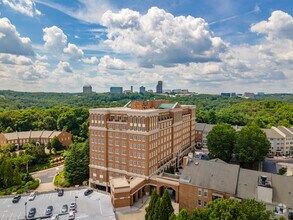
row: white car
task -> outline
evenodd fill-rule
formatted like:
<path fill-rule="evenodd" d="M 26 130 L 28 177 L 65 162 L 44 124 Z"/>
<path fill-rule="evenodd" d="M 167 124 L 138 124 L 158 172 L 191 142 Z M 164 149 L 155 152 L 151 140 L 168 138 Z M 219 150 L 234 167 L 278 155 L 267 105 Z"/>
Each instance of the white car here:
<path fill-rule="evenodd" d="M 51 218 L 51 220 L 59 220 L 60 219 L 58 213 L 57 215 L 53 215 Z"/>
<path fill-rule="evenodd" d="M 73 201 L 70 205 L 70 211 L 75 211 L 77 206 L 78 205 L 74 202 Z"/>
<path fill-rule="evenodd" d="M 75 213 L 72 211 L 69 212 L 68 220 L 74 220 L 75 218 Z"/>
<path fill-rule="evenodd" d="M 34 200 L 36 196 L 36 192 L 32 192 L 29 196 L 28 199 L 29 201 L 33 201 Z"/>

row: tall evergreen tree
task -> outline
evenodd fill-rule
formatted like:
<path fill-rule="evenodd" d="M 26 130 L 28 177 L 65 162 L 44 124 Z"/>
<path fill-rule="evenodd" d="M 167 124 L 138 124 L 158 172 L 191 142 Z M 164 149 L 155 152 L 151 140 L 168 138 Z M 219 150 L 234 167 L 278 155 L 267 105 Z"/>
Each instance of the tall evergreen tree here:
<path fill-rule="evenodd" d="M 171 200 L 169 193 L 167 189 L 165 189 L 162 197 L 161 198 L 161 205 L 160 209 L 162 220 L 168 220 L 172 213 L 174 213 L 174 210 L 172 205 Z"/>
<path fill-rule="evenodd" d="M 73 144 L 68 152 L 68 154 L 65 159 L 64 168 L 65 173 L 64 174 L 66 179 L 72 184 L 80 184 L 85 180 L 89 178 L 89 170 L 88 166 L 89 162 L 89 143 L 87 140 L 85 143 Z"/>
<path fill-rule="evenodd" d="M 146 207 L 146 209 L 145 220 L 152 220 L 152 218 L 154 214 L 155 206 L 159 198 L 159 197 L 155 189 L 152 192 L 150 200 L 148 207 Z"/>

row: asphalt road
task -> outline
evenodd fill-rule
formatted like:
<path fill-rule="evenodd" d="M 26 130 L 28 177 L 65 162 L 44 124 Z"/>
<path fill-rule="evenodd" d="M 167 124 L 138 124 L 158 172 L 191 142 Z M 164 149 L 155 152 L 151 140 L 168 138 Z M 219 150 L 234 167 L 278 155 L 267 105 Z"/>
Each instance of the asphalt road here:
<path fill-rule="evenodd" d="M 102 220 L 106 219 L 108 220 L 112 220 L 116 219 L 113 211 L 113 207 L 111 203 L 110 196 L 101 193 L 95 192 L 88 196 L 84 196 L 84 190 L 77 190 L 65 191 L 63 197 L 58 197 L 57 192 L 42 194 L 38 194 L 33 201 L 28 201 L 27 200 L 27 196 L 23 196 L 18 203 L 14 204 L 12 202 L 12 198 L 0 198 L 0 220 L 17 220 L 24 219 L 25 213 L 25 202 L 27 201 L 27 213 L 29 212 L 30 208 L 35 207 L 37 211 L 35 217 L 39 217 L 44 216 L 45 211 L 48 205 L 53 205 L 53 214 L 60 214 L 61 209 L 64 204 L 70 205 L 70 203 L 75 201 L 75 196 L 79 197 L 76 199 L 77 207 L 77 211 L 74 219 L 91 220 Z M 60 220 L 68 219 L 68 214 L 60 216 Z"/>
<path fill-rule="evenodd" d="M 37 178 L 41 180 L 41 183 L 51 183 L 53 180 L 55 175 L 59 172 L 63 170 L 64 166 L 62 165 L 54 168 L 53 168 L 45 170 L 40 171 L 33 174 L 33 177 Z"/>

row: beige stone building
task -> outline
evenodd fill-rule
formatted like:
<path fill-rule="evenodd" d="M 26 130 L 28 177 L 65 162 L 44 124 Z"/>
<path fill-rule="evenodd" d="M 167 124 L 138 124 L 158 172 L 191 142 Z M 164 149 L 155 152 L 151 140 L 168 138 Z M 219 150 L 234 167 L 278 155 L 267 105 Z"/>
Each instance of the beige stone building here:
<path fill-rule="evenodd" d="M 129 187 L 135 191 L 134 183 L 127 186 L 126 182 L 133 178 L 140 178 L 141 182 L 140 189 L 143 187 L 142 193 L 149 192 L 149 185 L 156 186 L 157 180 L 151 180 L 151 178 L 162 172 L 166 168 L 172 165 L 179 165 L 182 158 L 195 148 L 195 106 L 189 105 L 181 105 L 178 103 L 169 103 L 166 100 L 162 101 L 157 100 L 155 101 L 134 101 L 130 102 L 123 107 L 113 108 L 108 108 L 90 109 L 89 129 L 90 133 L 90 186 L 110 191 L 109 186 L 111 189 L 125 188 Z M 127 178 L 120 184 L 115 181 L 111 181 L 114 177 Z M 133 193 L 130 189 L 130 193 Z"/>
<path fill-rule="evenodd" d="M 4 133 L 0 133 L 0 145 L 3 144 L 14 144 L 20 146 L 26 143 L 30 143 L 30 142 L 34 141 L 37 143 L 47 145 L 55 136 L 58 138 L 62 145 L 68 147 L 71 143 L 72 145 L 72 134 L 64 131 L 49 131 L 44 130 L 40 131 L 28 131 L 22 132 Z"/>

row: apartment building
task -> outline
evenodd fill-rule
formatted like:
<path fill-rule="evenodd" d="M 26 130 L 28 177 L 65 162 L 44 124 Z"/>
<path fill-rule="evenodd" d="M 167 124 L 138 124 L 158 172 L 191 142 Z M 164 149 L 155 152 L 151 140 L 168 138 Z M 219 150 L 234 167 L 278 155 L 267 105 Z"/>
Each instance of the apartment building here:
<path fill-rule="evenodd" d="M 271 145 L 271 153 L 274 155 L 284 155 L 286 154 L 285 149 L 285 136 L 281 134 L 277 131 L 274 129 L 262 129 L 265 133 Z"/>
<path fill-rule="evenodd" d="M 107 190 L 110 185 L 110 180 L 114 177 L 139 177 L 143 179 L 148 179 L 153 175 L 157 174 L 163 171 L 167 165 L 176 164 L 195 146 L 195 106 L 189 105 L 181 105 L 178 103 L 170 103 L 166 100 L 156 100 L 154 101 L 132 101 L 128 103 L 123 107 L 90 109 L 89 127 L 90 137 L 90 186 Z"/>
<path fill-rule="evenodd" d="M 72 134 L 65 131 L 49 131 L 44 130 L 40 131 L 28 131 L 20 132 L 4 133 L 0 133 L 0 145 L 3 144 L 14 144 L 20 146 L 26 143 L 30 143 L 30 142 L 34 141 L 37 143 L 46 145 L 56 136 L 61 143 L 62 145 L 68 147 L 71 143 L 72 145 Z"/>
<path fill-rule="evenodd" d="M 184 168 L 180 177 L 179 184 L 179 209 L 185 208 L 188 212 L 192 212 L 196 208 L 200 209 L 206 206 L 210 202 L 218 198 L 225 198 L 223 199 L 233 198 L 240 200 L 247 198 L 255 199 L 266 204 L 267 209 L 274 210 L 272 211 L 278 210 L 278 214 L 288 216 L 289 208 L 293 208 L 293 179 L 290 177 L 274 174 L 240 168 L 239 165 L 228 164 L 218 159 L 207 161 L 184 157 Z"/>
<path fill-rule="evenodd" d="M 265 132 L 266 136 L 269 141 L 271 145 L 271 153 L 274 155 L 293 155 L 293 128 L 287 128 L 283 126 L 279 126 L 277 127 L 273 127 L 270 129 L 260 129 Z M 211 124 L 201 123 L 196 123 L 196 132 L 195 130 L 197 147 L 200 147 L 207 148 L 207 137 L 208 133 L 212 130 L 215 125 Z M 237 132 L 241 130 L 243 126 L 239 126 L 236 125 L 232 126 Z"/>
<path fill-rule="evenodd" d="M 287 155 L 291 154 L 292 156 L 293 152 L 293 133 L 290 129 L 283 126 L 280 126 L 276 127 L 272 127 L 272 129 L 278 132 L 284 138 L 284 142 L 283 155 Z"/>

